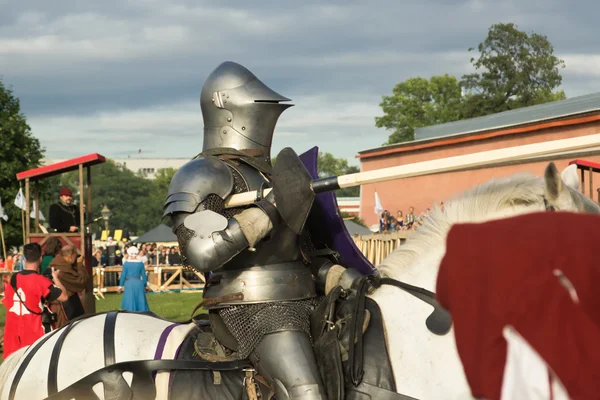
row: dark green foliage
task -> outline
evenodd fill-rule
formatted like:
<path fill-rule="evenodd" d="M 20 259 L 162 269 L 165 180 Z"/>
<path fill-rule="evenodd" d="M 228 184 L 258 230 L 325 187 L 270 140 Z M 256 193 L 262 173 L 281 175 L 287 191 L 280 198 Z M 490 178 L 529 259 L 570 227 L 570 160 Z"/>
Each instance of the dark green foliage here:
<path fill-rule="evenodd" d="M 388 140 L 388 144 L 409 141 L 413 140 L 415 128 L 455 121 L 460 118 L 459 109 L 461 98 L 460 84 L 456 78 L 447 74 L 443 76 L 434 76 L 429 80 L 419 77 L 411 78 L 396 85 L 391 96 L 383 96 L 381 106 L 385 116 L 375 118 L 377 127 L 382 127 L 393 131 Z"/>
<path fill-rule="evenodd" d="M 100 217 L 102 208 L 106 204 L 112 214 L 109 220 L 109 230 L 122 229 L 129 232 L 133 235 L 139 235 L 153 228 L 161 222 L 162 210 L 170 181 L 174 173 L 174 169 L 159 170 L 155 180 L 150 180 L 134 173 L 123 166 L 115 163 L 110 160 L 103 164 L 92 167 L 92 218 Z M 78 184 L 78 176 L 75 171 L 61 176 L 61 183 L 71 188 L 75 195 Z M 104 228 L 104 221 L 98 221 L 92 225 L 92 233 Z"/>
<path fill-rule="evenodd" d="M 14 200 L 19 188 L 19 184 L 16 178 L 16 174 L 40 166 L 44 153 L 38 139 L 33 136 L 24 116 L 21 112 L 19 99 L 14 96 L 12 90 L 8 88 L 0 81 L 0 197 L 4 208 L 9 218 L 8 222 L 2 221 L 7 249 L 13 246 L 19 246 L 23 244 L 21 216 L 21 210 L 14 205 Z M 40 197 L 47 198 L 47 183 L 41 189 Z"/>
<path fill-rule="evenodd" d="M 325 153 L 319 152 L 318 159 L 318 169 L 319 177 L 323 178 L 325 177 L 342 175 L 360 172 L 359 168 L 355 166 L 349 166 L 347 160 L 342 158 L 336 158 L 330 153 Z M 349 188 L 346 188 L 336 191 L 336 197 L 358 197 L 360 194 L 360 187 L 353 187 Z"/>
<path fill-rule="evenodd" d="M 486 39 L 476 48 L 480 54 L 478 58 L 471 58 L 471 62 L 478 72 L 463 76 L 461 83 L 467 94 L 463 100 L 462 117 L 468 118 L 500 112 L 534 105 L 566 98 L 563 91 L 555 92 L 562 80 L 559 69 L 565 67 L 564 62 L 554 55 L 554 48 L 546 36 L 535 33 L 528 34 L 518 30 L 516 25 L 510 23 L 492 25 Z M 469 51 L 475 51 L 472 47 Z"/>
<path fill-rule="evenodd" d="M 565 99 L 565 92 L 558 90 L 562 81 L 560 71 L 565 65 L 563 61 L 554 55 L 554 48 L 546 36 L 535 33 L 528 34 L 518 30 L 516 25 L 509 23 L 503 23 L 490 26 L 487 38 L 477 46 L 479 57 L 472 57 L 470 61 L 475 69 L 475 73 L 463 75 L 460 83 L 455 77 L 447 75 L 433 77 L 429 80 L 418 77 L 411 78 L 396 85 L 391 96 L 383 96 L 380 105 L 385 115 L 375 118 L 376 126 L 393 131 L 386 144 L 399 143 L 413 140 L 415 128 L 455 121 Z"/>

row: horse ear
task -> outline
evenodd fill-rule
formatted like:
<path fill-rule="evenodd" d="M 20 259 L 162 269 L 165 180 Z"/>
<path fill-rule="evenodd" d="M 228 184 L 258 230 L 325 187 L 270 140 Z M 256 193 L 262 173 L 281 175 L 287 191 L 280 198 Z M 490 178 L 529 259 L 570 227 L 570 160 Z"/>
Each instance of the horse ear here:
<path fill-rule="evenodd" d="M 577 172 L 577 165 L 573 164 L 567 167 L 562 171 L 561 176 L 562 180 L 565 184 L 567 186 L 574 190 L 579 190 L 579 176 Z"/>
<path fill-rule="evenodd" d="M 564 184 L 556 166 L 553 162 L 550 162 L 546 168 L 544 173 L 545 189 L 546 195 L 549 201 L 553 202 L 557 200 L 560 194 L 564 189 Z"/>

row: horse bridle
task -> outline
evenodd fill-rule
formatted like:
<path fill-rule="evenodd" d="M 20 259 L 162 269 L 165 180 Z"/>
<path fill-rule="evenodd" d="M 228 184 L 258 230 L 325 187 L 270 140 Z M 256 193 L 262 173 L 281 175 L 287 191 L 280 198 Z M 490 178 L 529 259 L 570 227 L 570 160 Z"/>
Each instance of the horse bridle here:
<path fill-rule="evenodd" d="M 546 212 L 555 212 L 556 210 L 556 208 L 551 204 L 550 203 L 545 196 L 543 197 L 545 209 Z"/>

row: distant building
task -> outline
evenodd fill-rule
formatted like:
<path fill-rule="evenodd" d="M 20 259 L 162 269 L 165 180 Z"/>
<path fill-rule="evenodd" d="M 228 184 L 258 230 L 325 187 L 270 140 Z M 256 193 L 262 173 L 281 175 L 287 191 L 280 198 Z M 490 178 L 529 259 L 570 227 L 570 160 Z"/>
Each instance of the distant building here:
<path fill-rule="evenodd" d="M 135 173 L 140 173 L 148 179 L 153 179 L 156 177 L 156 173 L 161 169 L 173 168 L 178 169 L 191 159 L 189 158 L 144 158 L 132 157 L 130 158 L 115 158 L 111 160 Z M 65 159 L 45 159 L 43 165 L 47 165 L 67 160 Z"/>
<path fill-rule="evenodd" d="M 338 197 L 337 200 L 338 206 L 341 212 L 345 212 L 351 215 L 355 216 L 359 216 L 360 210 L 360 197 Z"/>
<path fill-rule="evenodd" d="M 480 117 L 415 129 L 415 141 L 390 145 L 361 151 L 357 157 L 360 159 L 362 172 L 384 168 L 510 147 L 578 137 L 600 133 L 600 92 L 587 95 Z M 495 177 L 509 176 L 518 173 L 531 173 L 541 177 L 549 161 L 554 161 L 560 171 L 574 159 L 583 158 L 596 163 L 600 162 L 600 153 L 597 147 L 578 151 L 563 152 L 559 155 L 539 157 L 526 161 L 522 160 L 503 163 L 493 167 L 481 167 L 424 176 L 414 177 L 383 183 L 363 185 L 361 189 L 360 216 L 367 225 L 376 224 L 379 216 L 374 213 L 376 189 L 384 209 L 388 209 L 394 216 L 400 209 L 406 214 L 410 206 L 414 206 L 417 213 L 451 198 L 461 192 Z M 599 180 L 594 180 L 590 195 L 595 194 L 600 187 Z"/>

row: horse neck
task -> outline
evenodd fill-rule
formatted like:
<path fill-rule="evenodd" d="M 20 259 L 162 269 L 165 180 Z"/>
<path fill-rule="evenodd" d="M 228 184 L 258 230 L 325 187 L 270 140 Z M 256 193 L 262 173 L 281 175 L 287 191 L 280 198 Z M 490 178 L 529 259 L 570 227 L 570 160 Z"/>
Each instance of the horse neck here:
<path fill-rule="evenodd" d="M 438 210 L 421 226 L 398 249 L 393 252 L 377 267 L 384 275 L 414 284 L 422 284 L 431 291 L 442 258 L 445 253 L 446 239 L 448 232 L 454 223 L 473 223 L 489 221 L 544 210 L 543 203 L 535 204 L 510 206 L 500 209 L 477 212 L 470 212 L 459 205 L 447 207 L 444 212 Z"/>

